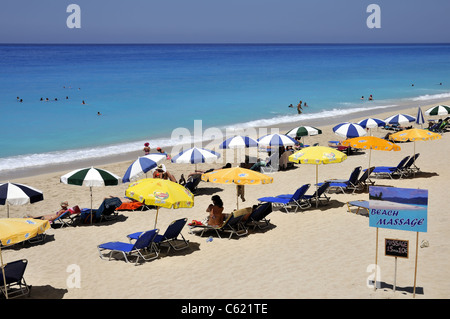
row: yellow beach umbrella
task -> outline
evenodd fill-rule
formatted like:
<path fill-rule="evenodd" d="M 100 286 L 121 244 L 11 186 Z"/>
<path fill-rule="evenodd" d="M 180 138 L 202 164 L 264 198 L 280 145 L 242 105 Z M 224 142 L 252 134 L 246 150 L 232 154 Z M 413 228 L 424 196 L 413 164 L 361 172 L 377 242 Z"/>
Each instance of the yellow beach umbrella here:
<path fill-rule="evenodd" d="M 388 151 L 398 151 L 402 149 L 397 145 L 387 140 L 372 136 L 365 136 L 363 137 L 358 137 L 345 140 L 342 143 L 342 145 L 351 147 L 361 149 L 369 150 L 369 163 L 368 170 L 371 166 L 371 152 L 373 148 L 373 150 Z"/>
<path fill-rule="evenodd" d="M 226 184 L 247 185 L 264 184 L 268 184 L 273 182 L 273 177 L 268 176 L 259 172 L 239 167 L 233 167 L 231 168 L 219 169 L 202 175 L 202 180 L 208 182 Z M 239 208 L 238 201 L 238 191 L 237 194 L 237 208 Z"/>
<path fill-rule="evenodd" d="M 50 227 L 49 220 L 42 220 L 27 218 L 6 218 L 4 219 L 0 219 L 0 240 L 1 246 L 6 246 L 18 243 L 27 240 L 45 232 Z M 6 279 L 5 277 L 3 260 L 0 246 L 0 258 L 1 266 L 2 270 L 3 280 L 5 284 L 5 290 L 6 298 L 8 298 L 6 287 Z"/>
<path fill-rule="evenodd" d="M 426 141 L 439 139 L 442 137 L 440 134 L 436 133 L 423 129 L 420 129 L 414 128 L 412 129 L 404 130 L 393 134 L 388 137 L 392 140 L 405 142 L 406 141 L 413 141 L 414 143 L 414 151 L 413 155 L 414 157 L 416 151 L 415 146 L 415 142 L 418 141 Z"/>
<path fill-rule="evenodd" d="M 304 148 L 296 152 L 289 156 L 289 161 L 296 163 L 307 164 L 312 164 L 316 165 L 316 189 L 318 182 L 318 165 L 322 164 L 326 164 L 339 163 L 347 159 L 347 155 L 335 149 L 329 147 L 319 146 L 313 146 Z M 316 200 L 316 208 L 318 205 L 318 200 Z"/>
<path fill-rule="evenodd" d="M 125 192 L 125 195 L 130 198 L 137 200 L 147 205 L 152 205 L 157 206 L 157 211 L 155 221 L 155 229 L 159 211 L 159 207 L 170 208 L 190 208 L 194 206 L 194 195 L 187 189 L 183 186 L 169 180 L 149 178 L 143 179 L 129 185 Z"/>

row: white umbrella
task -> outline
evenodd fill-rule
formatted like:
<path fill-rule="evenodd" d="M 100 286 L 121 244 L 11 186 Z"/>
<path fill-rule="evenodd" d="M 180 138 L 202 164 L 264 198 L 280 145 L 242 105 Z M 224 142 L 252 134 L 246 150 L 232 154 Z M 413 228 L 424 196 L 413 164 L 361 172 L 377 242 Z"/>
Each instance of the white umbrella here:
<path fill-rule="evenodd" d="M 29 186 L 17 183 L 11 183 L 7 182 L 9 183 L 0 184 L 0 205 L 7 205 L 7 216 L 9 219 L 9 205 L 22 205 L 37 202 L 43 200 L 43 193 L 39 190 Z"/>
<path fill-rule="evenodd" d="M 61 176 L 60 180 L 62 183 L 81 186 L 86 186 L 90 187 L 91 203 L 91 224 L 92 222 L 92 187 L 109 186 L 114 186 L 120 184 L 120 177 L 106 170 L 101 169 L 92 167 L 88 168 L 78 169 Z"/>
<path fill-rule="evenodd" d="M 365 129 L 360 125 L 355 123 L 350 123 L 347 122 L 336 125 L 333 129 L 334 133 L 344 138 L 350 138 L 363 136 L 367 135 L 367 133 Z"/>

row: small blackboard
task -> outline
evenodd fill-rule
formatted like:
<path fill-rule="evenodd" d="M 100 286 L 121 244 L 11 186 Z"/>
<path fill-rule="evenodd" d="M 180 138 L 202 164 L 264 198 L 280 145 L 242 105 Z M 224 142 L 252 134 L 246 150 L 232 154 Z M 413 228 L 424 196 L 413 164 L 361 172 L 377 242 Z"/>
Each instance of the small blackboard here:
<path fill-rule="evenodd" d="M 408 258 L 409 251 L 408 247 L 409 247 L 409 240 L 389 239 L 385 238 L 385 254 L 386 256 L 390 256 L 404 258 Z"/>

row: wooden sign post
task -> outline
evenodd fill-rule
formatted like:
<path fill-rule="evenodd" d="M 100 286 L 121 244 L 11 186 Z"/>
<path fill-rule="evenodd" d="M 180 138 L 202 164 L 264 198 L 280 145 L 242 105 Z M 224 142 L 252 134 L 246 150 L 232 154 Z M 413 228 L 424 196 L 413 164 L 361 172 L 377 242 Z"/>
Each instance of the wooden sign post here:
<path fill-rule="evenodd" d="M 385 256 L 391 256 L 395 257 L 395 266 L 394 279 L 393 290 L 395 293 L 396 287 L 397 265 L 397 258 L 405 258 L 407 259 L 409 255 L 409 241 L 407 240 L 389 239 L 385 238 Z"/>

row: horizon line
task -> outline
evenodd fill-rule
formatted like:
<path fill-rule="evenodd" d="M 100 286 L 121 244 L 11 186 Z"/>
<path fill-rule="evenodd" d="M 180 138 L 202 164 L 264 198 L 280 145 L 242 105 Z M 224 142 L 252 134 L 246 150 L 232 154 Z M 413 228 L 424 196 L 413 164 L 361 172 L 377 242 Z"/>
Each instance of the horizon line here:
<path fill-rule="evenodd" d="M 166 42 L 95 42 L 76 42 L 72 43 L 56 42 L 28 42 L 30 43 L 22 42 L 0 42 L 0 45 L 449 45 L 450 42 L 378 42 L 374 43 L 364 42 L 361 43 L 357 42 Z"/>

